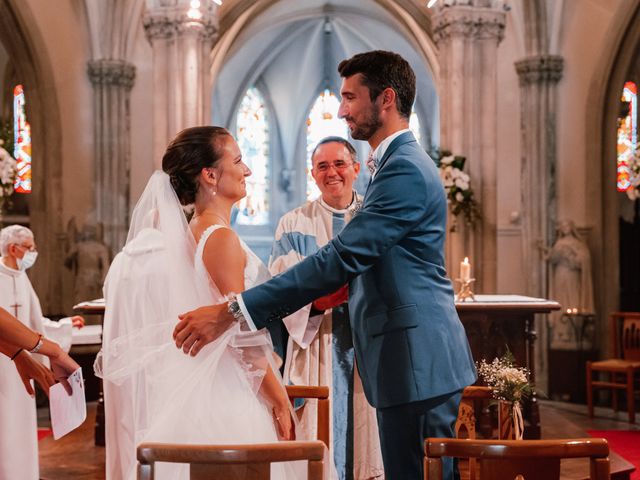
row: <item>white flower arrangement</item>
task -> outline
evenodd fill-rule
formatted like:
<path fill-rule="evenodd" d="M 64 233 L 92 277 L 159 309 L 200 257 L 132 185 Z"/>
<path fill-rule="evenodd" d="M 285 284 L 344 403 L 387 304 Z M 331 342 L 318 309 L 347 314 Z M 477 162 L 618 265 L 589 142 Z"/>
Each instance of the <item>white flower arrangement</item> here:
<path fill-rule="evenodd" d="M 508 352 L 502 358 L 495 358 L 490 364 L 483 360 L 478 364 L 478 374 L 491 390 L 494 398 L 513 403 L 519 402 L 524 398 L 530 396 L 533 392 L 533 387 L 529 381 L 529 370 L 523 367 L 518 367 L 514 365 L 512 353 Z"/>
<path fill-rule="evenodd" d="M 530 374 L 528 369 L 515 366 L 513 356 L 509 350 L 503 357 L 494 359 L 490 364 L 483 360 L 478 364 L 478 372 L 479 376 L 491 390 L 494 398 L 500 401 L 498 411 L 500 438 L 509 438 L 513 431 L 513 439 L 522 440 L 524 432 L 524 422 L 521 405 L 522 399 L 528 397 L 534 393 L 533 385 L 529 382 Z M 505 409 L 508 413 L 503 416 Z"/>
<path fill-rule="evenodd" d="M 629 162 L 630 176 L 629 180 L 631 185 L 626 191 L 628 198 L 633 201 L 640 198 L 640 148 L 635 150 L 634 154 L 631 157 Z"/>
<path fill-rule="evenodd" d="M 477 201 L 475 200 L 474 193 L 470 185 L 470 176 L 463 171 L 466 158 L 462 156 L 455 156 L 447 151 L 441 151 L 439 158 L 439 167 L 441 180 L 446 192 L 449 208 L 454 218 L 462 214 L 469 225 L 473 226 L 480 217 L 479 206 Z M 457 228 L 455 222 L 450 229 L 453 231 Z"/>
<path fill-rule="evenodd" d="M 2 146 L 3 143 L 0 139 L 0 165 L 0 209 L 3 205 L 5 200 L 13 193 L 15 180 L 17 173 L 17 162 Z"/>

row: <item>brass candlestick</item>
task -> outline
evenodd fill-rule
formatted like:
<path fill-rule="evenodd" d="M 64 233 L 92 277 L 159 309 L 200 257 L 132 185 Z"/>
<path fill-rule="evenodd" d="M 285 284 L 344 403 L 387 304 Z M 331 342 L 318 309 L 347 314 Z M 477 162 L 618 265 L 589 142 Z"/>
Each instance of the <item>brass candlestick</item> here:
<path fill-rule="evenodd" d="M 456 296 L 456 300 L 463 302 L 467 299 L 471 299 L 471 301 L 475 301 L 474 293 L 471 289 L 471 285 L 475 280 L 475 278 L 471 278 L 467 280 L 459 279 L 455 279 L 456 282 L 460 283 L 460 288 Z"/>

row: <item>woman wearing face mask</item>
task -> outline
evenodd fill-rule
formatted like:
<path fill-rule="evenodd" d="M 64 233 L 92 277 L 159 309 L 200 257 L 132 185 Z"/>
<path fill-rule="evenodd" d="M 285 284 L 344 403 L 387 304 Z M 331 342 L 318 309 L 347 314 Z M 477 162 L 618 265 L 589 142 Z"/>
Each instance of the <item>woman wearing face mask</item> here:
<path fill-rule="evenodd" d="M 17 318 L 28 327 L 40 333 L 45 334 L 42 319 L 42 313 L 39 300 L 26 273 L 27 269 L 34 265 L 37 257 L 37 252 L 33 234 L 28 228 L 20 225 L 12 225 L 0 230 L 0 306 Z"/>
<path fill-rule="evenodd" d="M 30 398 L 13 362 L 7 356 L 0 356 L 0 397 L 2 401 L 0 416 L 1 429 L 0 434 L 0 478 L 18 478 L 28 480 L 39 478 L 38 461 L 36 411 L 35 398 Z M 18 225 L 12 225 L 0 230 L 0 306 L 29 328 L 46 336 L 40 302 L 25 271 L 34 264 L 37 254 L 33 234 L 28 228 Z M 48 361 L 39 355 L 33 355 L 46 365 Z"/>
<path fill-rule="evenodd" d="M 55 322 L 43 317 L 39 300 L 26 273 L 27 269 L 34 265 L 38 254 L 32 230 L 20 225 L 12 225 L 0 230 L 0 307 L 32 330 L 61 345 L 64 352 L 69 350 L 71 343 L 72 324 L 80 328 L 84 323 L 82 317 L 74 317 Z M 22 354 L 17 352 L 12 359 L 0 354 L 0 426 L 0 479 L 11 478 L 30 480 L 39 478 L 38 461 L 36 411 L 35 399 L 30 397 L 14 363 Z M 36 353 L 35 358 L 45 365 L 49 365 L 48 359 Z"/>

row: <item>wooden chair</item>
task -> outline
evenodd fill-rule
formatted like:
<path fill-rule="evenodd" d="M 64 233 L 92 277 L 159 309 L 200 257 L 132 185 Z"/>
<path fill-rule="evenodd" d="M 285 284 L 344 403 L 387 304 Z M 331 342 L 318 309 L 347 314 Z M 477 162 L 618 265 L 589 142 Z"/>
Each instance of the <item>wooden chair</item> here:
<path fill-rule="evenodd" d="M 613 352 L 614 358 L 593 362 L 586 362 L 587 400 L 589 416 L 593 417 L 594 413 L 593 402 L 593 389 L 598 388 L 609 388 L 612 392 L 612 404 L 614 411 L 618 411 L 618 390 L 625 390 L 629 422 L 635 424 L 635 408 L 636 376 L 640 370 L 640 312 L 617 312 L 610 315 L 610 333 L 613 344 Z M 597 381 L 593 379 L 593 371 L 609 373 L 609 381 Z"/>
<path fill-rule="evenodd" d="M 480 480 L 533 480 L 540 479 L 551 480 L 560 478 L 560 460 L 564 458 L 590 457 L 590 480 L 608 480 L 610 471 L 609 458 L 609 448 L 606 440 L 597 438 L 557 440 L 483 440 L 430 438 L 425 441 L 425 480 L 442 480 L 442 457 L 476 458 L 479 464 Z"/>
<path fill-rule="evenodd" d="M 473 439 L 477 438 L 476 429 L 477 425 L 476 410 L 476 402 L 481 401 L 486 403 L 494 398 L 490 388 L 485 386 L 469 386 L 464 388 L 459 408 L 458 417 L 455 426 L 455 430 L 456 438 L 461 439 L 467 438 Z M 501 440 L 505 440 L 514 439 L 514 433 L 512 429 L 507 429 L 502 425 L 498 425 L 497 438 Z M 500 412 L 499 418 L 510 415 L 509 411 L 510 407 L 508 402 L 498 401 L 498 408 Z M 487 419 L 488 425 L 481 429 L 491 439 L 489 432 L 493 430 L 488 417 Z"/>
<path fill-rule="evenodd" d="M 318 399 L 317 412 L 317 439 L 323 442 L 329 448 L 330 435 L 329 430 L 329 388 L 325 386 L 295 386 L 289 385 L 285 387 L 291 403 L 297 398 Z"/>
<path fill-rule="evenodd" d="M 481 386 L 467 386 L 463 391 L 462 397 L 460 402 L 457 420 L 455 426 L 455 432 L 456 438 L 465 438 L 476 439 L 476 427 L 477 419 L 475 413 L 475 406 L 476 400 L 488 400 L 492 398 L 490 388 Z"/>
<path fill-rule="evenodd" d="M 476 402 L 486 402 L 494 399 L 490 388 L 485 386 L 467 386 L 463 391 L 462 397 L 460 402 L 458 416 L 455 426 L 455 434 L 457 439 L 477 439 L 477 433 Z M 474 480 L 478 479 L 479 472 L 476 458 L 468 458 L 459 463 L 460 475 L 462 479 Z M 513 439 L 513 430 L 508 431 L 504 429 L 498 424 L 498 439 Z M 500 401 L 497 408 L 504 410 L 503 415 L 507 413 L 508 405 Z M 489 420 L 488 429 L 494 431 Z"/>
<path fill-rule="evenodd" d="M 297 398 L 317 399 L 317 433 L 318 441 L 307 442 L 301 441 L 246 445 L 195 445 L 173 444 L 143 443 L 137 448 L 138 466 L 138 478 L 142 480 L 153 479 L 154 462 L 191 463 L 190 470 L 191 480 L 217 478 L 221 479 L 246 478 L 261 480 L 270 479 L 270 464 L 276 462 L 285 462 L 299 460 L 308 460 L 308 480 L 322 479 L 324 450 L 329 447 L 329 388 L 325 386 L 286 386 L 287 395 L 292 403 Z"/>
<path fill-rule="evenodd" d="M 183 445 L 175 444 L 143 443 L 137 448 L 138 470 L 137 480 L 154 480 L 155 462 L 181 463 L 190 465 L 190 480 L 216 479 L 225 480 L 236 478 L 249 478 L 257 480 L 269 480 L 271 463 L 308 460 L 308 480 L 321 480 L 323 476 L 325 444 L 320 441 L 306 442 L 294 441 L 264 444 L 240 445 Z"/>

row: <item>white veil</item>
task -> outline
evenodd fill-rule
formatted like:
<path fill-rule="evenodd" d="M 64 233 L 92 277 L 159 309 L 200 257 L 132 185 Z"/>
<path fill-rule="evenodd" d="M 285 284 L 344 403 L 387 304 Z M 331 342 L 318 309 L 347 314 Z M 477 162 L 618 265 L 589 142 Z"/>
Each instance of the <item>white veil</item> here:
<path fill-rule="evenodd" d="M 144 367 L 146 362 L 165 346 L 171 343 L 171 336 L 178 314 L 213 301 L 207 283 L 198 282 L 194 265 L 195 242 L 189 230 L 185 215 L 170 183 L 168 175 L 157 170 L 150 179 L 134 210 L 125 246 L 113 261 L 104 285 L 106 305 L 101 361 L 96 364 L 97 372 L 110 382 L 119 383 Z"/>
<path fill-rule="evenodd" d="M 227 432 L 228 415 L 233 415 L 238 431 L 251 430 L 252 410 L 265 408 L 257 398 L 257 392 L 266 368 L 272 360 L 270 338 L 266 332 L 241 332 L 239 324 L 234 325 L 218 339 L 204 347 L 196 357 L 187 356 L 175 347 L 172 335 L 179 314 L 207 304 L 220 303 L 223 299 L 208 277 L 204 279 L 194 266 L 195 242 L 176 194 L 166 173 L 157 171 L 152 176 L 134 210 L 126 244 L 112 264 L 104 285 L 106 304 L 102 350 L 95 364 L 96 374 L 104 379 L 107 453 L 107 478 L 135 478 L 135 448 L 142 441 L 163 441 L 193 443 L 234 442 L 233 429 Z M 261 439 L 244 433 L 248 444 Z M 246 418 L 235 418 L 238 411 L 246 412 Z"/>

